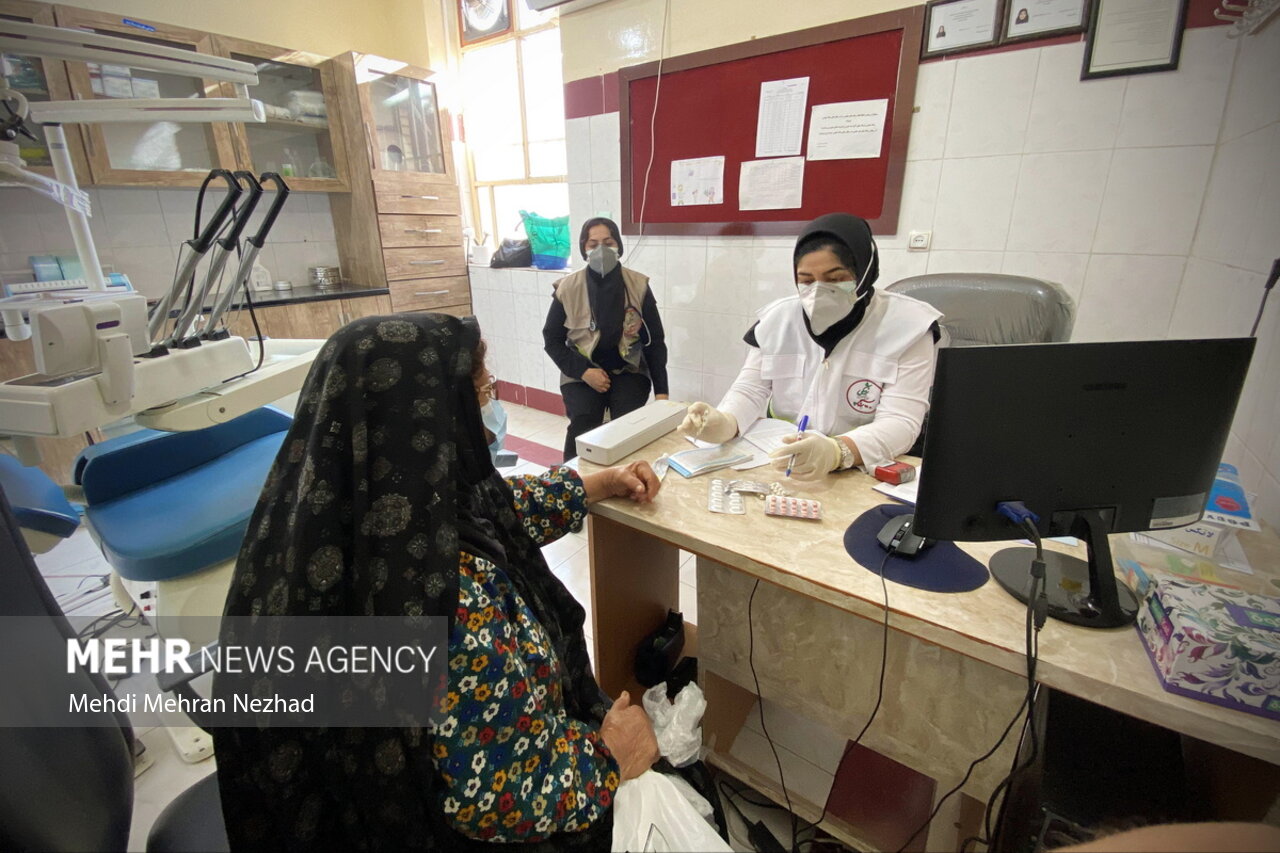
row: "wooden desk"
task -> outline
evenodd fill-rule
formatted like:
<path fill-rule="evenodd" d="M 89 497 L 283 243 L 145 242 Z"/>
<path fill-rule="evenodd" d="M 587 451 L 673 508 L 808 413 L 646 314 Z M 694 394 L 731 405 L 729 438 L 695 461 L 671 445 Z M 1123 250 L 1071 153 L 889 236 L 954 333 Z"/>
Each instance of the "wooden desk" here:
<path fill-rule="evenodd" d="M 739 727 L 755 688 L 747 659 L 747 599 L 759 579 L 753 607 L 754 663 L 763 696 L 851 738 L 863 727 L 875 701 L 884 610 L 880 579 L 847 556 L 843 532 L 860 513 L 887 501 L 861 472 L 829 478 L 830 488 L 805 494 L 823 502 L 824 519 L 819 523 L 769 517 L 753 499 L 744 516 L 712 514 L 706 508 L 707 476 L 687 480 L 671 471 L 656 502 L 645 506 L 614 500 L 593 506 L 589 526 L 596 672 L 605 691 L 637 690 L 631 665 L 636 645 L 678 605 L 679 548 L 698 554 L 698 654 L 709 705 L 705 731 L 715 763 L 731 766 L 723 739 Z M 939 795 L 961 780 L 970 762 L 991 747 L 1020 704 L 1025 690 L 1024 608 L 993 581 L 968 594 L 938 594 L 889 583 L 890 639 L 883 706 L 862 744 L 937 780 Z M 1038 679 L 1042 684 L 1236 752 L 1280 765 L 1280 723 L 1164 692 L 1134 628 L 1091 631 L 1050 619 L 1040 634 Z M 983 802 L 1010 766 L 1016 731 L 993 757 L 979 766 L 962 793 Z M 1280 547 L 1274 537 L 1241 537 L 1255 567 L 1280 567 Z M 651 460 L 689 445 L 673 433 L 630 457 Z M 984 562 L 1010 543 L 970 543 L 963 549 Z M 953 830 L 930 831 L 929 848 L 955 848 Z M 796 812 L 814 817 L 822 805 L 801 802 Z M 953 826 L 960 812 L 948 811 L 933 823 Z M 747 479 L 770 480 L 769 468 L 741 474 Z M 1085 551 L 1047 542 L 1046 547 L 1082 555 Z"/>

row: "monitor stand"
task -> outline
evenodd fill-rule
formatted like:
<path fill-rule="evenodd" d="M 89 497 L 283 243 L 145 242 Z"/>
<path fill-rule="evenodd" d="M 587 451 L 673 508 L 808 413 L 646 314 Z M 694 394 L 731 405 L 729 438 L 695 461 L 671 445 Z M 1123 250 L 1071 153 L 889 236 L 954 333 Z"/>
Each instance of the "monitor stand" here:
<path fill-rule="evenodd" d="M 1138 605 L 1137 599 L 1127 586 L 1116 581 L 1107 535 L 1108 526 L 1098 510 L 1081 510 L 1072 514 L 1069 533 L 1087 543 L 1088 561 L 1048 550 L 1043 552 L 1046 569 L 1045 587 L 1048 601 L 1048 615 L 1069 623 L 1086 627 L 1109 628 L 1125 626 L 1134 621 Z M 1027 602 L 1027 586 L 1035 548 L 1021 547 L 1002 550 L 993 556 L 989 565 L 992 574 L 1000 585 L 1019 601 Z"/>

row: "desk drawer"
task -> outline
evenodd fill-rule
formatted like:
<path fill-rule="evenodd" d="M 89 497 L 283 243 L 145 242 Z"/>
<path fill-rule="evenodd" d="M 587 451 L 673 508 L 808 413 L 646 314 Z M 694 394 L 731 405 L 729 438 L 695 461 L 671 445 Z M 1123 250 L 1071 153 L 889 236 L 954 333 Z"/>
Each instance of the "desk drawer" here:
<path fill-rule="evenodd" d="M 464 250 L 460 245 L 451 247 L 386 248 L 383 253 L 388 280 L 393 280 L 440 276 L 466 275 L 466 262 Z"/>
<path fill-rule="evenodd" d="M 462 244 L 461 220 L 458 216 L 440 215 L 383 215 L 378 217 L 382 246 L 386 248 L 432 246 L 458 246 Z"/>
<path fill-rule="evenodd" d="M 456 184 L 391 181 L 375 181 L 375 205 L 378 213 L 405 214 L 434 214 L 457 215 L 460 208 L 460 195 Z"/>
<path fill-rule="evenodd" d="M 470 302 L 469 278 L 465 275 L 445 277 L 393 281 L 389 283 L 390 294 L 393 310 L 397 312 L 410 311 L 430 311 Z"/>

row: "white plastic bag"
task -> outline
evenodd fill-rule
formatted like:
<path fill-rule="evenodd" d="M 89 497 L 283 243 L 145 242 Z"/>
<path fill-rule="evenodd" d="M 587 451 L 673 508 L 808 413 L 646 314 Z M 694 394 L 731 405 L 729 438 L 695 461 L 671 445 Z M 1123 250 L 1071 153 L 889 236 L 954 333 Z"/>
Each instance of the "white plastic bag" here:
<path fill-rule="evenodd" d="M 643 706 L 653 725 L 660 752 L 674 767 L 686 767 L 699 758 L 702 745 L 702 736 L 700 722 L 706 707 L 705 697 L 696 683 L 689 683 L 677 695 L 673 704 L 666 699 L 666 686 L 664 682 L 647 690 L 643 697 Z"/>
<path fill-rule="evenodd" d="M 636 778 L 622 783 L 614 797 L 612 851 L 655 851 L 707 851 L 719 853 L 733 850 L 720 836 L 711 821 L 712 806 L 683 780 L 650 770 Z"/>

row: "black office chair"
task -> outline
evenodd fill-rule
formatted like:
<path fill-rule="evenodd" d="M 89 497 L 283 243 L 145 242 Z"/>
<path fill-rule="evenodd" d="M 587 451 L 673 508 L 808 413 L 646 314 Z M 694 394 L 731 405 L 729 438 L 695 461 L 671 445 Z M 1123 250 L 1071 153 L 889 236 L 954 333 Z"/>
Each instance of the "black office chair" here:
<path fill-rule="evenodd" d="M 124 850 L 128 844 L 133 803 L 133 732 L 127 716 L 107 712 L 94 716 L 86 711 L 82 727 L 14 728 L 5 724 L 21 717 L 23 704 L 38 702 L 29 691 L 46 691 L 56 698 L 83 693 L 92 698 L 114 695 L 104 677 L 77 665 L 70 673 L 55 667 L 34 679 L 21 679 L 22 662 L 47 651 L 56 659 L 64 659 L 67 640 L 76 636 L 38 571 L 3 489 L 0 487 L 0 682 L 4 684 L 0 727 L 0 850 Z M 157 819 L 148 838 L 148 851 L 228 851 L 228 846 L 214 773 L 179 795 Z"/>
<path fill-rule="evenodd" d="M 1021 276 L 980 273 L 946 273 L 920 275 L 902 279 L 888 286 L 886 290 L 916 298 L 933 306 L 945 315 L 940 323 L 943 333 L 943 346 L 961 346 L 1068 341 L 1073 326 L 1075 306 L 1071 297 L 1058 283 Z"/>

